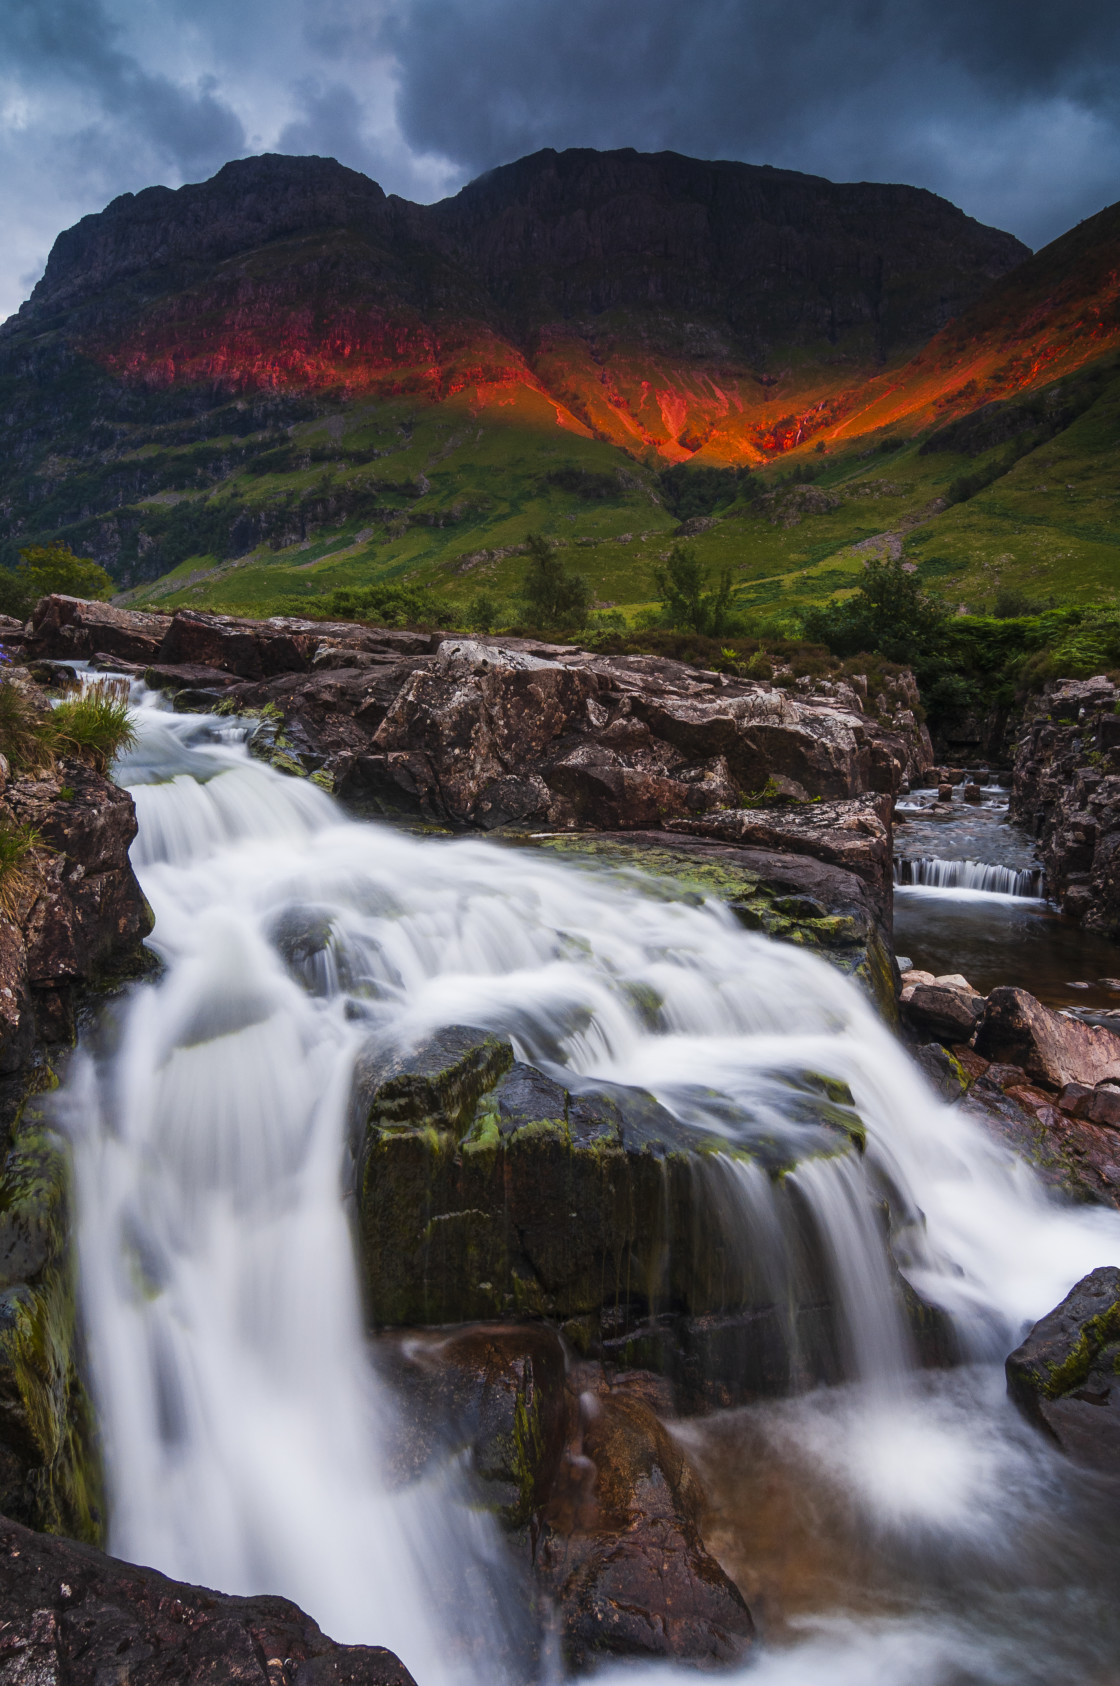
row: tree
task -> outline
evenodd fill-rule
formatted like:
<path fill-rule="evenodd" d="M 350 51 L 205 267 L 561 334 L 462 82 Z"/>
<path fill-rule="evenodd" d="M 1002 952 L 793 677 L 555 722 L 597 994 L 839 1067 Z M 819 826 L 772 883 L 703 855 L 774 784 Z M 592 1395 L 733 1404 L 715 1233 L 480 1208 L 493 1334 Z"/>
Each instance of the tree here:
<path fill-rule="evenodd" d="M 76 557 L 68 545 L 57 541 L 47 546 L 31 546 L 20 550 L 20 560 L 15 569 L 0 570 L 0 611 L 23 619 L 41 598 L 55 593 L 87 599 L 104 600 L 115 590 L 114 582 L 106 570 L 90 558 Z"/>
<path fill-rule="evenodd" d="M 850 599 L 803 612 L 803 635 L 826 644 L 836 655 L 849 656 L 865 652 L 878 654 L 890 660 L 927 670 L 931 659 L 941 654 L 949 629 L 949 613 L 943 604 L 923 592 L 915 572 L 909 571 L 900 559 L 877 557 L 868 564 L 860 587 Z"/>
<path fill-rule="evenodd" d="M 592 590 L 584 577 L 569 570 L 554 546 L 540 534 L 530 534 L 527 539 L 528 561 L 522 585 L 522 594 L 528 621 L 535 627 L 563 631 L 577 631 L 586 625 L 592 604 Z"/>
<path fill-rule="evenodd" d="M 723 570 L 714 589 L 709 589 L 708 574 L 691 547 L 678 545 L 673 547 L 664 566 L 654 569 L 654 584 L 661 600 L 663 621 L 673 629 L 713 637 L 721 636 L 729 630 L 732 588 L 730 570 Z"/>

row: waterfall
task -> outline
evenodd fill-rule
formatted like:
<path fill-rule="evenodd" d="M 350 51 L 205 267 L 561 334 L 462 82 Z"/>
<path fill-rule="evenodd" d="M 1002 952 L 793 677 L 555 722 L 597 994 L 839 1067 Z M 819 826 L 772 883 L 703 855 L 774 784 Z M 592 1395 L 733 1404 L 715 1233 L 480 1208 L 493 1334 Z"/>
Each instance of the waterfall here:
<path fill-rule="evenodd" d="M 1016 897 L 1039 898 L 1041 891 L 1042 870 L 1037 867 L 1021 869 L 970 860 L 953 860 L 928 857 L 896 858 L 894 865 L 894 882 L 900 886 L 961 890 Z"/>
<path fill-rule="evenodd" d="M 457 1021 L 509 1035 L 519 1058 L 649 1090 L 685 1125 L 722 1134 L 737 1154 L 714 1158 L 712 1220 L 760 1237 L 742 1269 L 762 1272 L 778 1301 L 789 1273 L 786 1201 L 809 1213 L 835 1285 L 852 1374 L 887 1400 L 897 1397 L 911 1362 L 882 1213 L 890 1196 L 892 1254 L 918 1292 L 952 1319 L 962 1346 L 978 1358 L 998 1358 L 1091 1267 L 1120 1260 L 1120 1216 L 1052 1204 L 1027 1166 L 938 1099 L 854 983 L 810 953 L 745 932 L 722 902 L 669 899 L 640 876 L 474 839 L 423 838 L 348 819 L 323 791 L 251 760 L 237 721 L 175 714 L 137 688 L 138 744 L 116 771 L 135 796 L 140 829 L 133 860 L 153 910 L 161 976 L 134 987 L 75 1058 L 59 1110 L 75 1146 L 82 1306 L 108 1468 L 113 1551 L 230 1592 L 276 1591 L 299 1601 L 336 1638 L 392 1646 L 422 1682 L 527 1677 L 496 1533 L 468 1506 L 453 1467 L 398 1491 L 379 1461 L 389 1401 L 367 1362 L 344 1188 L 344 1114 L 353 1058 L 368 1035 L 405 1040 Z M 865 1153 L 825 1157 L 791 1099 L 791 1080 L 810 1071 L 848 1084 L 867 1133 Z M 777 1184 L 739 1149 L 778 1141 L 795 1168 Z"/>

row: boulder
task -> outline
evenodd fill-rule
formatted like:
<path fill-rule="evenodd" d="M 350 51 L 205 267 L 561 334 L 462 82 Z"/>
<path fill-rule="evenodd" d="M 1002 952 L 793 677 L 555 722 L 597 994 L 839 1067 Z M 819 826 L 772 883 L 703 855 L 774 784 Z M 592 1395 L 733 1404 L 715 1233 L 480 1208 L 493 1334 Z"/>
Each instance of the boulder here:
<path fill-rule="evenodd" d="M 705 1548 L 699 1525 L 704 1503 L 703 1489 L 683 1452 L 643 1397 L 601 1384 L 580 1390 L 571 1436 L 554 1483 L 537 1548 L 537 1573 L 559 1607 L 563 1649 L 570 1668 L 584 1669 L 612 1658 L 669 1658 L 696 1663 L 729 1665 L 743 1660 L 755 1636 L 751 1616 L 739 1590 Z"/>
<path fill-rule="evenodd" d="M 613 1658 L 671 1657 L 695 1663 L 731 1662 L 744 1656 L 754 1630 L 741 1595 L 706 1549 L 701 1532 L 705 1499 L 697 1475 L 659 1417 L 673 1402 L 664 1380 L 644 1370 L 609 1374 L 601 1363 L 570 1360 L 556 1331 L 537 1322 L 382 1335 L 375 1344 L 379 1366 L 398 1396 L 394 1445 L 399 1478 L 416 1479 L 434 1454 L 461 1456 L 479 1502 L 501 1521 L 513 1559 L 556 1614 L 566 1664 L 581 1670 Z"/>
<path fill-rule="evenodd" d="M 369 1321 L 379 1328 L 530 1316 L 554 1319 L 577 1349 L 603 1354 L 622 1366 L 653 1368 L 673 1379 L 686 1403 L 742 1400 L 787 1391 L 797 1374 L 809 1380 L 834 1379 L 842 1373 L 828 1277 L 814 1233 L 790 1210 L 791 1257 L 788 1293 L 775 1297 L 754 1242 L 736 1165 L 751 1163 L 773 1181 L 775 1201 L 787 1199 L 781 1177 L 797 1160 L 769 1126 L 743 1147 L 729 1137 L 688 1129 L 641 1089 L 555 1076 L 517 1061 L 508 1041 L 462 1025 L 437 1032 L 400 1056 L 373 1045 L 357 1066 L 353 1111 L 360 1254 Z M 859 1151 L 863 1131 L 844 1091 L 809 1073 L 784 1082 L 783 1101 L 803 1158 Z"/>
<path fill-rule="evenodd" d="M 969 1041 L 984 1013 L 984 999 L 952 985 L 918 983 L 908 991 L 903 1010 L 907 1022 L 916 1030 L 951 1044 Z"/>
<path fill-rule="evenodd" d="M 1047 1008 L 1023 989 L 1004 987 L 990 993 L 976 1039 L 977 1052 L 991 1060 L 1020 1065 L 1028 1075 L 1056 1090 L 1075 1082 L 1091 1087 L 1106 1081 L 1120 1081 L 1120 1036 L 1099 1026 L 1089 1026 Z"/>
<path fill-rule="evenodd" d="M 0 1517 L 0 1679 L 12 1686 L 42 1686 L 63 1681 L 69 1686 L 96 1686 L 127 1680 L 130 1686 L 217 1686 L 218 1682 L 257 1686 L 414 1686 L 411 1676 L 393 1652 L 377 1647 L 334 1644 L 296 1605 L 276 1596 L 233 1597 L 170 1580 L 152 1570 L 120 1562 L 89 1546 L 36 1533 Z"/>
<path fill-rule="evenodd" d="M 1056 1309 L 1038 1322 L 1006 1362 L 1009 1393 L 1031 1421 L 1048 1434 L 1074 1459 L 1110 1473 L 1120 1474 L 1120 1268 L 1100 1267 L 1081 1280 Z"/>

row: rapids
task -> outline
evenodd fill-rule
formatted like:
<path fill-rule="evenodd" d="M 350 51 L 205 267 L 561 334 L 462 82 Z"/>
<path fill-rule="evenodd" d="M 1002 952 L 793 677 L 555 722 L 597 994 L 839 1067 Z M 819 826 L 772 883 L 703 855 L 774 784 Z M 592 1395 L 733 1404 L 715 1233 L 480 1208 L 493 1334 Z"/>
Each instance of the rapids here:
<path fill-rule="evenodd" d="M 849 1383 L 680 1426 L 713 1492 L 712 1541 L 756 1609 L 768 1640 L 749 1669 L 760 1686 L 1041 1680 L 1066 1661 L 1099 1681 L 1116 1641 L 1116 1589 L 1104 1567 L 1065 1615 L 1055 1589 L 1080 1587 L 1056 1562 L 1083 1564 L 1071 1541 L 1111 1533 L 1086 1484 L 1021 1423 L 1002 1397 L 1002 1356 L 1090 1268 L 1120 1261 L 1120 1216 L 1052 1203 L 1026 1167 L 935 1096 L 855 985 L 811 954 L 744 932 L 723 904 L 679 901 L 655 880 L 477 840 L 419 836 L 348 819 L 324 792 L 251 759 L 240 722 L 176 714 L 140 686 L 134 695 L 138 745 L 115 770 L 137 802 L 134 864 L 153 909 L 161 976 L 133 987 L 76 1054 L 58 1107 L 75 1149 L 82 1309 L 107 1462 L 113 1552 L 230 1592 L 279 1592 L 298 1601 L 335 1638 L 393 1647 L 423 1685 L 526 1678 L 530 1624 L 496 1529 L 473 1509 L 456 1466 L 400 1488 L 378 1458 L 393 1404 L 370 1365 L 356 1283 L 346 1189 L 346 1112 L 352 1060 L 371 1032 L 404 1040 L 456 1021 L 507 1033 L 521 1058 L 649 1089 L 684 1122 L 746 1142 L 782 1112 L 780 1074 L 812 1069 L 848 1082 L 868 1133 L 864 1157 L 806 1161 L 792 1175 L 821 1235 L 847 1335 Z M 952 1317 L 972 1364 L 946 1376 L 915 1371 L 878 1212 L 886 1189 L 895 1215 L 894 1254 L 913 1286 Z M 741 1230 L 779 1279 L 782 1223 L 768 1178 L 743 1167 L 722 1177 L 712 1219 Z M 311 928 L 324 940 L 301 948 L 290 936 Z"/>

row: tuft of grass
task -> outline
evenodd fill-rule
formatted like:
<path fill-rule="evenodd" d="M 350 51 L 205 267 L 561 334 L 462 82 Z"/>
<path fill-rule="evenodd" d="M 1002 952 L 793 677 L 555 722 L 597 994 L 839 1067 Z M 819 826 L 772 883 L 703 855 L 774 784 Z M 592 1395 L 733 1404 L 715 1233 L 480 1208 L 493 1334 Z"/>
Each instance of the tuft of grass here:
<path fill-rule="evenodd" d="M 27 887 L 29 881 L 24 865 L 39 842 L 39 833 L 29 825 L 22 824 L 4 815 L 0 815 L 0 911 L 9 918 L 15 917 L 20 897 Z"/>
<path fill-rule="evenodd" d="M 16 775 L 44 770 L 54 764 L 57 733 L 52 711 L 42 708 L 17 684 L 10 679 L 2 679 L 0 683 L 0 753 L 7 759 L 11 771 Z"/>
<path fill-rule="evenodd" d="M 94 684 L 80 694 L 58 703 L 54 710 L 54 721 L 60 751 L 65 754 L 73 754 L 104 774 L 118 755 L 134 746 L 136 739 L 127 700 L 119 684 L 110 681 Z"/>

